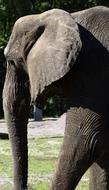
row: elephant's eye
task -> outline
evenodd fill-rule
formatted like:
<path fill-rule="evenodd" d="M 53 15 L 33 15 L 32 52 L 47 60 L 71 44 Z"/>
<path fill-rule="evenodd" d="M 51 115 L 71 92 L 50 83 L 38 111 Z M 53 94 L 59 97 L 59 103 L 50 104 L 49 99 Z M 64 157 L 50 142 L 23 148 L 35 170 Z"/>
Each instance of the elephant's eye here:
<path fill-rule="evenodd" d="M 14 65 L 15 67 L 15 62 L 12 60 L 8 60 L 7 63 L 7 68 L 10 66 Z"/>

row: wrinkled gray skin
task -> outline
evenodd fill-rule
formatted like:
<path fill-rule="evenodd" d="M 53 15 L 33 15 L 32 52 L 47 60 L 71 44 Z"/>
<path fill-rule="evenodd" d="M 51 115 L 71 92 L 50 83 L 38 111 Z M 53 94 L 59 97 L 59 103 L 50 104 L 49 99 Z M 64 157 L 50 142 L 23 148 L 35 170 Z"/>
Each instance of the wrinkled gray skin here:
<path fill-rule="evenodd" d="M 55 94 L 62 96 L 69 105 L 69 109 L 67 112 L 65 134 L 57 170 L 53 179 L 51 186 L 51 190 L 74 190 L 82 176 L 88 168 L 92 165 L 90 185 L 91 190 L 109 190 L 109 166 L 108 162 L 109 158 L 109 88 L 109 9 L 101 6 L 74 13 L 71 15 L 64 11 L 56 9 L 48 11 L 39 15 L 33 15 L 20 18 L 15 24 L 8 44 L 5 50 L 5 54 L 7 61 L 7 70 L 3 94 L 3 103 L 5 116 L 9 130 L 9 135 L 12 147 L 14 166 L 14 190 L 27 190 L 27 184 L 28 159 L 27 152 L 27 128 L 29 108 L 30 103 L 34 103 L 41 108 L 49 97 Z"/>

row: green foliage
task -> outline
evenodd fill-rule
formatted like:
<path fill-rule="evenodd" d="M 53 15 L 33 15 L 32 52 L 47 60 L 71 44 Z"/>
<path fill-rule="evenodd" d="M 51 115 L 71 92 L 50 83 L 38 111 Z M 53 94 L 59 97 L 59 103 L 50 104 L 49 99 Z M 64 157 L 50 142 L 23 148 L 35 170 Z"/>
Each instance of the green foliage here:
<path fill-rule="evenodd" d="M 5 66 L 4 68 L 5 63 L 5 59 L 3 54 L 4 48 L 6 45 L 10 35 L 14 22 L 21 16 L 28 14 L 32 14 L 33 12 L 37 14 L 53 8 L 59 8 L 65 10 L 69 12 L 72 12 L 90 7 L 98 5 L 102 5 L 109 6 L 109 0 L 22 0 L 0 0 L 0 117 L 3 117 L 2 102 L 2 92 L 5 75 Z M 63 101 L 58 98 L 60 97 L 56 97 L 53 99 L 48 100 L 47 104 L 44 110 L 44 114 L 50 116 L 56 116 L 61 114 L 64 110 L 66 106 Z"/>
<path fill-rule="evenodd" d="M 48 117 L 58 117 L 59 116 L 65 112 L 66 112 L 66 111 L 69 107 L 68 101 L 67 103 L 64 98 L 60 98 L 59 96 L 55 96 L 53 97 L 48 99 L 48 100 L 44 108 L 43 112 L 43 116 Z"/>
<path fill-rule="evenodd" d="M 59 103 L 60 99 L 56 97 L 52 97 L 54 98 L 49 98 L 45 106 L 43 112 L 43 114 L 46 118 L 46 116 L 49 117 L 58 117 L 56 116 L 60 115 Z"/>
<path fill-rule="evenodd" d="M 65 10 L 69 12 L 72 12 L 83 9 L 97 5 L 97 0 L 50 0 L 46 1 L 44 0 L 38 0 L 36 1 L 35 1 L 34 5 L 36 10 L 38 13 L 41 12 L 45 11 L 49 9 L 55 8 L 59 8 Z M 108 2 L 109 1 L 105 2 L 108 3 Z M 102 5 L 102 2 L 101 3 Z"/>

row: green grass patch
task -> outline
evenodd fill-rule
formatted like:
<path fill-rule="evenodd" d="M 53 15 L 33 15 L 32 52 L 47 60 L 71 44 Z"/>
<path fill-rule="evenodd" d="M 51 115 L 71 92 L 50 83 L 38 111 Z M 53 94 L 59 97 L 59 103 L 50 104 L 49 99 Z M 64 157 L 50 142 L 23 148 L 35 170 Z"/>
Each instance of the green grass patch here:
<path fill-rule="evenodd" d="M 28 143 L 29 151 L 29 186 L 31 190 L 48 190 L 49 185 L 53 174 L 56 168 L 58 159 L 59 153 L 63 138 L 61 137 L 42 137 L 44 138 L 39 138 L 29 139 Z M 12 178 L 13 168 L 10 144 L 8 140 L 0 140 L 0 190 L 11 190 L 12 188 Z M 88 178 L 89 174 L 86 174 L 81 181 L 76 189 L 77 190 L 88 190 Z M 3 178 L 3 182 L 2 180 Z"/>
<path fill-rule="evenodd" d="M 41 176 L 46 175 L 53 172 L 55 169 L 57 163 L 57 159 L 48 158 L 44 159 L 34 157 L 30 157 L 29 160 L 29 175 L 32 176 L 30 175 L 34 176 L 32 175 L 37 176 Z"/>
<path fill-rule="evenodd" d="M 48 182 L 39 182 L 35 184 L 31 184 L 31 190 L 48 190 L 49 186 Z"/>
<path fill-rule="evenodd" d="M 5 177 L 12 178 L 12 164 L 11 149 L 10 144 L 8 140 L 0 140 L 0 177 L 4 177 L 7 178 Z"/>

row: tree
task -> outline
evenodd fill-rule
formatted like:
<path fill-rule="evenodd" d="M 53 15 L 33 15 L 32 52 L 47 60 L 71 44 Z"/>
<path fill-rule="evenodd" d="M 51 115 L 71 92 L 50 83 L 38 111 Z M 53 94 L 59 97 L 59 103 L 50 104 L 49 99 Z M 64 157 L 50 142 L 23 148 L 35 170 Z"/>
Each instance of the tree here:
<path fill-rule="evenodd" d="M 2 92 L 5 75 L 5 65 L 4 67 L 5 59 L 3 53 L 5 47 L 9 38 L 11 31 L 15 21 L 20 17 L 26 15 L 35 13 L 35 14 L 43 12 L 53 8 L 59 8 L 65 10 L 69 12 L 73 12 L 79 10 L 85 9 L 93 6 L 100 5 L 104 5 L 109 7 L 109 0 L 22 0 L 0 0 L 0 117 L 2 116 L 3 118 L 2 101 Z M 49 100 L 46 107 L 44 111 L 47 115 L 47 111 L 49 113 L 53 113 L 53 115 L 58 115 L 54 113 L 61 113 L 61 109 L 59 112 L 59 107 L 66 107 L 63 102 L 65 101 L 60 101 L 59 97 L 57 97 L 52 100 L 52 107 L 50 101 Z M 53 111 L 50 112 L 48 111 L 50 107 L 51 106 L 53 110 Z"/>
<path fill-rule="evenodd" d="M 9 0 L 9 6 L 12 7 L 13 10 L 16 17 L 17 18 L 21 17 L 22 16 L 28 15 L 28 14 L 32 13 L 32 2 L 29 0 L 22 0 L 24 1 L 20 0 Z"/>

